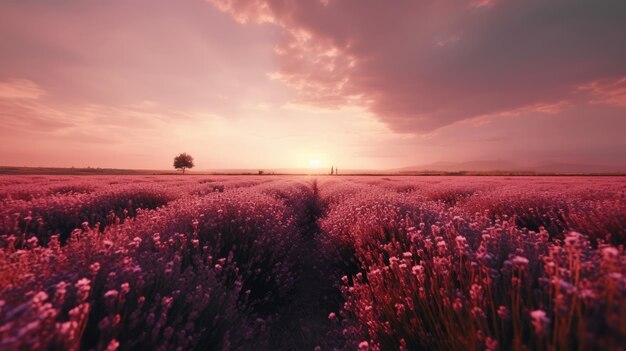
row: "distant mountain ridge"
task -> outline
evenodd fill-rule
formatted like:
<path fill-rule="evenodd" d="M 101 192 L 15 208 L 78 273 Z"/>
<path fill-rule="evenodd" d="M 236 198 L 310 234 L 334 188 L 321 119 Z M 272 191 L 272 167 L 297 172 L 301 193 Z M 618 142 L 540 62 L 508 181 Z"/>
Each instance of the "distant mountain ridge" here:
<path fill-rule="evenodd" d="M 483 160 L 479 161 L 459 162 L 439 162 L 415 166 L 391 169 L 339 169 L 339 175 L 454 175 L 463 172 L 468 175 L 514 175 L 569 174 L 574 175 L 595 174 L 626 175 L 626 166 L 614 166 L 598 164 L 583 164 L 552 162 L 542 163 L 533 166 L 525 165 L 519 165 L 513 162 L 502 160 Z M 21 174 L 64 175 L 170 175 L 179 174 L 176 170 L 120 169 L 110 168 L 38 167 L 0 166 L 0 174 Z M 273 175 L 309 175 L 316 176 L 329 174 L 330 169 L 282 168 L 243 168 L 239 169 L 193 169 L 187 172 L 190 175 Z"/>
<path fill-rule="evenodd" d="M 614 166 L 599 164 L 585 164 L 554 162 L 547 162 L 534 165 L 521 165 L 505 160 L 477 160 L 479 161 L 456 162 L 438 162 L 416 166 L 405 167 L 393 170 L 401 173 L 434 171 L 447 172 L 459 172 L 463 171 L 470 172 L 524 172 L 547 173 L 573 174 L 616 173 L 626 173 L 626 166 Z"/>

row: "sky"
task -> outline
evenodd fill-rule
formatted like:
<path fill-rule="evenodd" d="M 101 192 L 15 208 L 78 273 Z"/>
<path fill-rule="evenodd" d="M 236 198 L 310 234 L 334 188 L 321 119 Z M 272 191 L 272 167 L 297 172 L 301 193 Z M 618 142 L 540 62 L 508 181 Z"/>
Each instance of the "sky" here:
<path fill-rule="evenodd" d="M 169 169 L 176 154 L 186 152 L 194 157 L 197 169 L 339 167 L 345 169 L 386 169 L 441 162 L 500 160 L 526 165 L 556 162 L 626 166 L 626 1 L 618 0 L 227 0 L 0 0 L 0 165 Z"/>

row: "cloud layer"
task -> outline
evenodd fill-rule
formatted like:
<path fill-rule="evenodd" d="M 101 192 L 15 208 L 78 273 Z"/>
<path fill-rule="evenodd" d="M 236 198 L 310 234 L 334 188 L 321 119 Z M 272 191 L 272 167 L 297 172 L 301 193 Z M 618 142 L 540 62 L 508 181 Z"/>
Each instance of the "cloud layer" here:
<path fill-rule="evenodd" d="M 626 35 L 626 2 L 620 0 L 300 0 L 0 0 L 0 141 L 0 165 L 169 168 L 173 154 L 185 151 L 193 154 L 200 168 L 307 167 L 310 158 L 343 168 L 390 168 L 434 162 L 504 159 L 530 163 L 549 161 L 626 165 L 626 46 L 622 43 Z"/>
<path fill-rule="evenodd" d="M 218 8 L 231 14 L 240 22 L 272 23 L 284 29 L 283 37 L 275 49 L 280 68 L 273 76 L 299 91 L 299 101 L 325 106 L 334 106 L 353 103 L 365 104 L 383 121 L 396 131 L 426 133 L 459 121 L 487 115 L 503 114 L 539 106 L 587 101 L 622 104 L 624 92 L 606 91 L 597 82 L 622 84 L 626 75 L 626 46 L 622 43 L 626 35 L 626 2 L 618 0 L 581 1 L 561 0 L 465 1 L 453 0 L 409 0 L 389 2 L 373 0 L 212 0 Z M 587 86 L 591 95 L 579 94 Z"/>

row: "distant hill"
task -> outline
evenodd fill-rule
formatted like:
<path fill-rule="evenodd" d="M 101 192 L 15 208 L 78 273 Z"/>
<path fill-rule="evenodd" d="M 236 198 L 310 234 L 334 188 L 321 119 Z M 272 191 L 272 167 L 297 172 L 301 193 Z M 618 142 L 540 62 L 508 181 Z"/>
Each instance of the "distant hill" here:
<path fill-rule="evenodd" d="M 118 169 L 111 168 L 77 167 L 32 167 L 10 166 L 0 166 L 0 175 L 22 174 L 23 175 L 33 174 L 42 175 L 177 175 L 181 173 L 175 170 Z M 186 175 L 259 175 L 262 170 L 262 175 L 270 175 L 274 174 L 279 175 L 327 175 L 331 169 L 322 168 L 313 170 L 305 168 L 256 168 L 254 169 L 192 169 L 186 171 Z M 363 170 L 351 169 L 339 169 L 339 174 L 344 175 L 371 175 L 385 173 L 388 171 Z"/>
<path fill-rule="evenodd" d="M 564 173 L 569 174 L 592 173 L 626 173 L 626 166 L 624 167 L 611 166 L 599 164 L 583 164 L 561 163 L 545 163 L 531 168 L 532 171 L 544 173 Z"/>
<path fill-rule="evenodd" d="M 612 166 L 597 164 L 549 163 L 544 163 L 533 166 L 521 166 L 512 162 L 500 160 L 484 161 L 458 162 L 439 162 L 416 166 L 382 170 L 348 169 L 339 169 L 339 175 L 387 175 L 391 176 L 396 175 L 557 175 L 561 174 L 566 175 L 602 174 L 613 175 L 626 175 L 626 166 Z M 173 175 L 181 173 L 174 170 L 154 170 L 101 168 L 25 167 L 0 166 L 0 175 L 21 174 L 62 175 Z M 318 169 L 314 170 L 301 168 L 259 168 L 255 169 L 195 169 L 187 171 L 187 175 L 303 175 L 328 175 L 330 169 Z"/>
<path fill-rule="evenodd" d="M 474 172 L 508 171 L 519 170 L 519 166 L 507 161 L 497 160 L 493 161 L 482 161 L 460 162 L 439 162 L 427 164 L 419 166 L 406 167 L 394 170 L 400 172 L 423 172 L 430 171 L 453 172 L 465 171 Z"/>
<path fill-rule="evenodd" d="M 431 172 L 479 172 L 488 173 L 492 172 L 497 173 L 504 172 L 521 173 L 560 174 L 622 174 L 626 173 L 626 166 L 621 167 L 598 164 L 586 164 L 564 163 L 544 163 L 533 165 L 519 165 L 513 162 L 502 160 L 478 160 L 480 161 L 458 162 L 439 162 L 416 166 L 407 167 L 391 170 L 402 173 Z"/>
<path fill-rule="evenodd" d="M 169 171 L 163 170 L 122 169 L 104 168 L 85 167 L 87 168 L 77 167 L 24 167 L 4 166 L 0 166 L 0 174 L 30 174 L 53 175 L 156 175 L 177 174 L 174 170 Z"/>

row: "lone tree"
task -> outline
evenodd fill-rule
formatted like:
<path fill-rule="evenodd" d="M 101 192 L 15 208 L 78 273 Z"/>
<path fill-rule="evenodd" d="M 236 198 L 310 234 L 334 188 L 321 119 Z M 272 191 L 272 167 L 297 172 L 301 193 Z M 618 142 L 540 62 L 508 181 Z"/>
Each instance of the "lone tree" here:
<path fill-rule="evenodd" d="M 193 158 L 192 156 L 186 153 L 182 153 L 180 154 L 174 158 L 174 162 L 173 164 L 174 168 L 182 170 L 183 174 L 184 174 L 186 169 L 188 168 L 192 168 L 194 167 Z"/>

